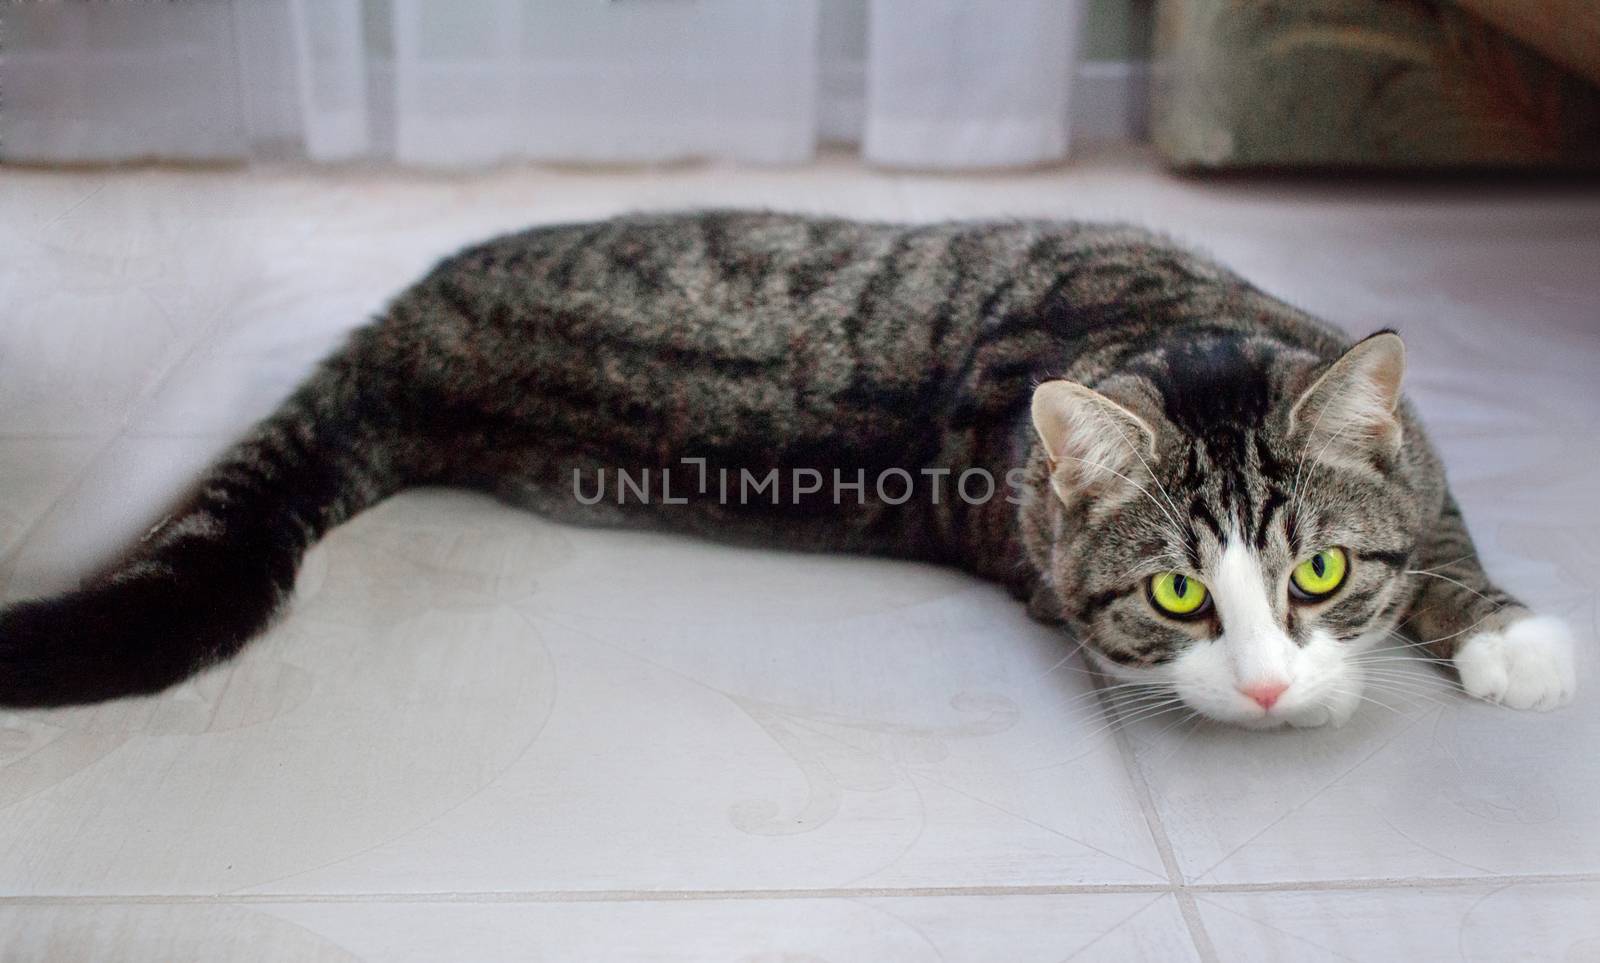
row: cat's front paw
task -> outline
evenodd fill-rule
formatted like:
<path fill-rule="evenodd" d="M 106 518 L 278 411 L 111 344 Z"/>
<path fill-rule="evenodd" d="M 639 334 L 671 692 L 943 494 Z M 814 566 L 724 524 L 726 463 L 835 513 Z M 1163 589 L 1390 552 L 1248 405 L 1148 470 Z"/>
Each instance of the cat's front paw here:
<path fill-rule="evenodd" d="M 1572 635 L 1564 622 L 1552 616 L 1527 616 L 1499 629 L 1480 632 L 1469 637 L 1456 653 L 1453 660 L 1464 688 L 1470 695 L 1515 709 L 1550 710 L 1571 700 L 1576 687 Z"/>

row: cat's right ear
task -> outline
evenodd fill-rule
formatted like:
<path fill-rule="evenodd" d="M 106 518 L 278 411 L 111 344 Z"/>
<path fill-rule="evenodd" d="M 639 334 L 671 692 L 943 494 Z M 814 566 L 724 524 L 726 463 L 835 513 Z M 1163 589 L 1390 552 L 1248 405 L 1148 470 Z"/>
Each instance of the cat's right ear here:
<path fill-rule="evenodd" d="M 1051 486 L 1059 498 L 1070 504 L 1076 497 L 1115 497 L 1117 493 L 1136 494 L 1156 459 L 1156 437 L 1150 425 L 1133 412 L 1092 389 L 1071 381 L 1053 380 L 1036 387 L 1032 399 L 1032 422 L 1050 463 Z"/>

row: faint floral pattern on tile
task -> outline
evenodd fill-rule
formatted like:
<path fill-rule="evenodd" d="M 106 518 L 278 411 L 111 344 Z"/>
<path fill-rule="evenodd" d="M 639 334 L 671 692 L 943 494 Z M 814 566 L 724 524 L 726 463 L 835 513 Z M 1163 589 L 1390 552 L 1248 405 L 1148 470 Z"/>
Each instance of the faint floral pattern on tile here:
<path fill-rule="evenodd" d="M 0 807 L 30 796 L 75 774 L 134 736 L 199 735 L 258 725 L 294 711 L 309 698 L 315 683 L 310 671 L 278 657 L 284 646 L 270 638 L 261 640 L 248 657 L 207 672 L 155 698 L 134 699 L 54 712 L 12 716 L 15 722 L 0 731 L 12 752 L 0 751 Z M 431 610 L 469 610 L 515 602 L 535 592 L 534 574 L 560 564 L 570 553 L 570 543 L 559 535 L 534 539 L 527 533 L 483 526 L 454 528 L 445 521 L 414 526 L 366 525 L 356 537 L 331 540 L 310 580 L 318 586 L 329 585 L 334 611 L 357 611 L 365 624 L 375 615 L 393 625 Z"/>
<path fill-rule="evenodd" d="M 215 892 L 289 878 L 363 852 L 425 825 L 490 785 L 539 736 L 555 699 L 556 673 L 538 631 L 511 606 L 534 589 L 525 572 L 560 562 L 560 539 L 533 550 L 513 528 L 498 536 L 486 522 L 506 512 L 483 499 L 443 499 L 444 528 L 407 520 L 407 505 L 357 521 L 325 542 L 317 578 L 325 587 L 234 661 L 158 697 L 5 717 L 0 798 L 11 818 L 0 839 L 19 859 L 0 879 L 12 892 L 53 891 L 75 878 L 119 893 L 131 884 L 118 879 L 155 862 L 173 875 L 158 885 L 180 892 Z M 86 819 L 103 801 L 73 793 L 70 778 L 93 766 L 109 784 L 129 787 L 118 804 L 144 831 L 121 838 L 115 865 L 94 870 L 91 845 L 43 856 L 48 841 L 26 833 L 33 819 Z M 177 837 L 203 851 L 227 854 L 224 860 L 164 861 L 159 852 Z M 241 755 L 278 763 L 230 770 L 224 761 Z"/>
<path fill-rule="evenodd" d="M 0 724 L 0 809 L 52 786 L 93 765 L 106 754 L 138 736 L 207 735 L 261 724 L 293 711 L 310 696 L 313 676 L 305 669 L 267 657 L 241 661 L 198 676 L 157 697 L 120 700 L 93 706 L 44 712 L 8 714 Z"/>
<path fill-rule="evenodd" d="M 214 904 L 201 907 L 190 905 L 115 904 L 104 906 L 45 905 L 0 910 L 0 960 L 93 960 L 162 961 L 166 963 L 270 963 L 289 959 L 311 963 L 359 963 L 360 958 L 324 936 L 266 911 L 236 905 Z"/>
<path fill-rule="evenodd" d="M 1550 887 L 1566 898 L 1559 903 L 1539 887 L 1512 883 L 1498 887 L 1472 903 L 1461 918 L 1457 928 L 1460 959 L 1465 963 L 1495 963 L 1506 960 L 1546 959 L 1566 963 L 1590 963 L 1600 959 L 1600 918 L 1592 912 L 1572 914 L 1568 903 L 1587 901 L 1591 911 L 1600 895 L 1600 886 L 1592 882 L 1576 882 Z M 1548 912 L 1550 919 L 1539 919 Z M 1574 932 L 1583 934 L 1574 939 Z"/>
<path fill-rule="evenodd" d="M 390 625 L 429 611 L 461 611 L 522 602 L 538 594 L 541 576 L 568 563 L 573 557 L 572 541 L 559 529 L 522 514 L 513 514 L 484 497 L 458 492 L 435 492 L 392 500 L 363 516 L 360 528 L 341 532 L 310 554 L 297 586 L 296 606 L 327 603 L 329 618 L 349 611 L 365 621 L 375 615 Z"/>
<path fill-rule="evenodd" d="M 755 721 L 798 766 L 809 788 L 806 800 L 795 812 L 784 812 L 778 801 L 749 799 L 730 806 L 730 821 L 737 829 L 755 835 L 787 835 L 813 831 L 837 815 L 845 792 L 881 792 L 907 782 L 904 766 L 938 762 L 949 755 L 948 741 L 995 735 L 1016 726 L 1021 712 L 1012 700 L 995 694 L 961 694 L 950 701 L 953 708 L 970 720 L 945 726 L 926 726 L 870 720 L 849 719 L 821 711 L 790 708 L 731 695 L 730 699 Z"/>
<path fill-rule="evenodd" d="M 8 713 L 0 716 L 0 811 L 81 772 L 124 743 L 130 737 L 124 733 L 76 729 L 53 722 L 41 714 Z"/>
<path fill-rule="evenodd" d="M 1442 800 L 1486 823 L 1533 826 L 1549 823 L 1560 817 L 1562 807 L 1555 793 L 1555 781 L 1543 771 L 1549 761 L 1539 756 L 1522 761 L 1504 759 L 1503 754 L 1474 751 L 1474 742 L 1482 743 L 1481 735 L 1471 727 L 1446 721 L 1435 730 L 1435 756 L 1419 761 L 1417 765 L 1419 778 L 1431 782 Z M 1497 778 L 1486 778 L 1491 770 Z"/>
<path fill-rule="evenodd" d="M 1600 720 L 1581 707 L 1550 715 L 1522 715 L 1477 704 L 1457 703 L 1444 710 L 1431 728 L 1420 730 L 1405 755 L 1376 768 L 1372 776 L 1388 779 L 1388 798 L 1427 803 L 1384 806 L 1385 817 L 1412 842 L 1480 872 L 1575 871 L 1585 871 L 1600 858 L 1600 840 L 1583 814 L 1593 811 L 1593 772 L 1581 761 L 1591 758 Z M 1518 744 L 1519 752 L 1507 752 L 1507 743 Z"/>

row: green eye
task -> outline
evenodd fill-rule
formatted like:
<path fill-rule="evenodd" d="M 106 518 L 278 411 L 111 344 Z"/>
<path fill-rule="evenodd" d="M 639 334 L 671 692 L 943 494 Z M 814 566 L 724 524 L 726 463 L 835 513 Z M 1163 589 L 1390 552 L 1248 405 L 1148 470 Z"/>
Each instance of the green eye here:
<path fill-rule="evenodd" d="M 1330 595 L 1342 585 L 1348 573 L 1348 559 L 1344 549 L 1333 547 L 1317 552 L 1297 565 L 1291 576 L 1292 594 L 1302 601 L 1320 600 Z"/>
<path fill-rule="evenodd" d="M 1152 604 L 1163 613 L 1178 618 L 1198 617 L 1206 608 L 1210 598 L 1204 585 L 1198 581 L 1176 572 L 1165 572 L 1152 577 L 1148 589 Z"/>

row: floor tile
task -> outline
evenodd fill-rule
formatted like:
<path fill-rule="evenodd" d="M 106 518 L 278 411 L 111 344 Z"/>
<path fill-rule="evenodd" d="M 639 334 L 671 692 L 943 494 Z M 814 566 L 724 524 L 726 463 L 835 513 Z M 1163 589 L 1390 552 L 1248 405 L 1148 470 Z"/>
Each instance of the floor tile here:
<path fill-rule="evenodd" d="M 21 542 L 26 534 L 55 501 L 68 491 L 103 444 L 93 439 L 77 438 L 0 438 L 0 510 L 0 565 Z"/>
<path fill-rule="evenodd" d="M 1600 959 L 1600 919 L 1592 912 L 1600 897 L 1600 884 L 1593 882 L 1545 883 L 1507 881 L 1503 883 L 1442 888 L 1388 888 L 1376 890 L 1204 894 L 1197 899 L 1201 917 L 1221 959 L 1241 961 L 1302 960 L 1317 963 L 1344 961 L 1406 960 L 1421 963 L 1501 963 L 1505 961 L 1583 961 Z"/>
<path fill-rule="evenodd" d="M 10 960 L 116 959 L 136 963 L 237 963 L 290 959 L 334 963 L 359 960 L 420 961 L 467 959 L 488 963 L 519 960 L 580 961 L 606 959 L 694 962 L 726 959 L 974 963 L 999 959 L 1020 963 L 1056 963 L 1063 960 L 1175 963 L 1196 958 L 1170 896 L 1098 895 L 977 897 L 638 900 L 619 902 L 453 903 L 329 903 L 34 905 L 0 906 L 0 957 Z"/>
<path fill-rule="evenodd" d="M 1031 623 L 1003 593 L 939 569 L 718 548 L 669 537 L 566 529 L 475 496 L 443 492 L 406 494 L 340 530 L 312 554 L 289 617 L 241 657 L 161 698 L 17 717 L 18 768 L 4 781 L 15 800 L 0 831 L 0 893 L 399 892 L 646 888 L 751 888 L 1164 882 L 1165 877 L 1114 741 L 1082 738 L 1103 724 L 1083 674 L 1053 669 L 1067 650 L 1058 634 Z M 79 843 L 66 853 L 51 841 L 68 835 Z"/>
<path fill-rule="evenodd" d="M 83 194 L 63 207 L 61 179 L 32 173 L 18 175 L 38 192 L 15 188 L 8 192 L 8 217 L 16 217 L 0 242 L 8 267 L 0 276 L 0 432 L 8 434 L 97 434 L 123 426 L 131 412 L 216 324 L 238 285 L 252 275 L 259 256 L 244 233 L 196 213 L 180 202 L 184 190 L 135 176 L 80 178 Z"/>
<path fill-rule="evenodd" d="M 1594 872 L 1600 864 L 1600 838 L 1590 814 L 1600 774 L 1584 762 L 1600 733 L 1600 715 L 1585 702 L 1553 715 L 1521 715 L 1461 698 L 1419 671 L 1415 675 L 1445 705 L 1380 711 L 1368 705 L 1344 730 L 1282 733 L 1255 738 L 1210 726 L 1168 745 L 1168 737 L 1140 745 L 1139 759 L 1185 875 L 1193 881 L 1223 883 Z M 1380 697 L 1398 705 L 1423 696 L 1389 695 Z"/>

